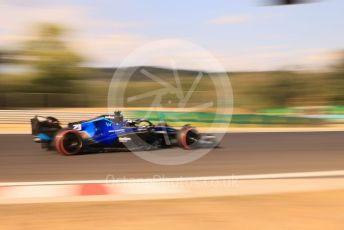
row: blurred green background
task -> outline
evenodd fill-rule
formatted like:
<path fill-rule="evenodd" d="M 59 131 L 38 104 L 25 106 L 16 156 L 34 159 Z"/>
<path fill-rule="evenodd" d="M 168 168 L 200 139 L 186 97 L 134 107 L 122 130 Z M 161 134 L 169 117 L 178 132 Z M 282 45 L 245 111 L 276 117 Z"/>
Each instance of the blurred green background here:
<path fill-rule="evenodd" d="M 10 50 L 0 46 L 0 109 L 23 108 L 70 107 L 106 107 L 108 88 L 116 68 L 93 68 L 82 65 L 88 57 L 83 57 L 66 42 L 65 38 L 70 35 L 68 30 L 56 24 L 42 24 L 37 26 L 36 31 L 31 40 L 18 44 L 16 49 Z M 344 97 L 344 52 L 338 51 L 342 53 L 342 58 L 327 70 L 319 72 L 285 70 L 262 72 L 251 72 L 215 73 L 219 77 L 229 77 L 231 82 L 234 96 L 234 111 L 238 113 L 266 113 L 273 114 L 294 113 L 300 111 L 304 113 L 321 113 L 334 114 L 343 113 Z M 204 76 L 185 107 L 191 107 L 203 102 L 216 100 L 216 95 L 209 74 L 204 72 Z M 140 71 L 144 67 L 138 67 L 127 87 L 126 93 L 128 97 L 143 93 L 161 86 L 155 82 L 147 80 Z M 174 85 L 173 70 L 162 68 L 145 66 L 145 70 Z M 188 70 L 178 70 L 183 90 L 188 91 L 199 72 Z M 143 107 L 150 106 L 151 98 L 147 98 L 124 104 L 128 107 Z M 166 95 L 162 102 L 163 107 L 178 107 L 178 103 L 173 99 L 174 95 Z"/>

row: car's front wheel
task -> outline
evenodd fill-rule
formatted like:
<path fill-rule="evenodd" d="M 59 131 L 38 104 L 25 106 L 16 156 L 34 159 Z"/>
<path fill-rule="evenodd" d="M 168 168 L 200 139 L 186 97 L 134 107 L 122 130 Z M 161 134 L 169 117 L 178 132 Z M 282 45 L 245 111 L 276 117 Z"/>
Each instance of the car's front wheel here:
<path fill-rule="evenodd" d="M 177 142 L 179 146 L 185 149 L 191 149 L 197 147 L 198 142 L 200 139 L 200 135 L 197 130 L 190 126 L 186 126 L 179 130 L 179 131 L 177 135 Z"/>

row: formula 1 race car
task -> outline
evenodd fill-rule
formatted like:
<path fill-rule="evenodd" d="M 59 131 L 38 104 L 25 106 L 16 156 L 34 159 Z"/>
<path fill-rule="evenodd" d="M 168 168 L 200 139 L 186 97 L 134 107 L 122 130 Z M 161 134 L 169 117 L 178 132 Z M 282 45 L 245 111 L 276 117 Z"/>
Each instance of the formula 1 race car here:
<path fill-rule="evenodd" d="M 40 143 L 43 149 L 54 150 L 65 155 L 73 155 L 81 153 L 101 152 L 114 151 L 119 149 L 140 150 L 151 150 L 168 147 L 177 146 L 187 149 L 203 147 L 213 147 L 217 145 L 216 136 L 207 134 L 201 134 L 194 128 L 189 125 L 185 125 L 179 130 L 168 126 L 165 122 L 154 126 L 150 121 L 145 119 L 125 120 L 119 110 L 112 115 L 102 115 L 92 119 L 69 123 L 66 128 L 62 128 L 59 120 L 53 117 L 48 117 L 36 116 L 31 119 L 32 133 L 35 142 Z"/>

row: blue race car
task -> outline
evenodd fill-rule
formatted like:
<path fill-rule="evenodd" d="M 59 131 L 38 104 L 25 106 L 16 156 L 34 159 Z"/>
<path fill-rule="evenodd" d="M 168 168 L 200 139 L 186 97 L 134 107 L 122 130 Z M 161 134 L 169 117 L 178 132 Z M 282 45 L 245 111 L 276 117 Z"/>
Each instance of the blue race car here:
<path fill-rule="evenodd" d="M 168 147 L 177 146 L 188 149 L 203 147 L 213 147 L 217 145 L 216 136 L 207 134 L 201 134 L 194 128 L 189 125 L 185 125 L 180 130 L 170 127 L 165 123 L 154 125 L 149 121 L 145 119 L 125 120 L 119 110 L 112 115 L 102 115 L 92 119 L 69 123 L 66 128 L 62 128 L 59 120 L 53 117 L 48 117 L 36 116 L 31 119 L 32 133 L 35 142 L 40 143 L 43 149 L 54 150 L 64 155 L 73 155 L 81 153 L 102 152 L 114 151 L 119 149 L 140 150 L 151 150 Z"/>

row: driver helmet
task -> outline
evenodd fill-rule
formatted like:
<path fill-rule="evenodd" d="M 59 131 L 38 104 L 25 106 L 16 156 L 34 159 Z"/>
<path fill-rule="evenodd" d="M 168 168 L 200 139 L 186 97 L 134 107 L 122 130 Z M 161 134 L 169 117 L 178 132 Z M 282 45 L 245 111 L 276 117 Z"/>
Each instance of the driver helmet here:
<path fill-rule="evenodd" d="M 114 114 L 114 122 L 117 123 L 122 123 L 124 119 L 122 113 L 121 115 L 121 111 L 115 111 Z"/>

